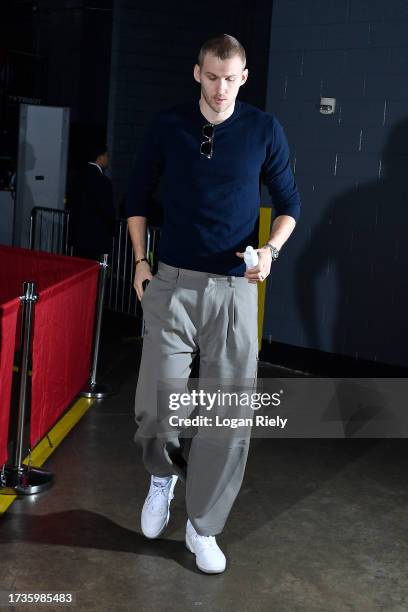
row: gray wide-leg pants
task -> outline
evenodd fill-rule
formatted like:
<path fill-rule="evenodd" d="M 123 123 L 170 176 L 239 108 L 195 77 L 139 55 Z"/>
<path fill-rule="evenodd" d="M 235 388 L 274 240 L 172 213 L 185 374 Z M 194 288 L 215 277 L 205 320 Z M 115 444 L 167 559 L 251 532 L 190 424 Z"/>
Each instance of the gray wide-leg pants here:
<path fill-rule="evenodd" d="M 194 436 L 181 437 L 173 430 L 163 434 L 158 427 L 159 387 L 163 382 L 180 390 L 180 381 L 184 381 L 186 390 L 194 356 L 199 352 L 200 358 L 199 380 L 237 381 L 249 381 L 256 385 L 258 351 L 257 311 L 257 285 L 249 283 L 245 277 L 224 276 L 178 268 L 159 262 L 158 271 L 149 284 L 142 298 L 145 327 L 142 356 L 135 400 L 135 420 L 138 425 L 134 440 L 142 447 L 144 465 L 149 473 L 159 476 L 178 475 L 186 482 L 186 508 L 190 521 L 200 535 L 216 535 L 222 531 L 242 483 L 250 441 L 250 428 L 239 430 L 224 428 L 222 435 L 200 435 L 200 427 Z M 187 415 L 193 408 L 186 408 Z"/>

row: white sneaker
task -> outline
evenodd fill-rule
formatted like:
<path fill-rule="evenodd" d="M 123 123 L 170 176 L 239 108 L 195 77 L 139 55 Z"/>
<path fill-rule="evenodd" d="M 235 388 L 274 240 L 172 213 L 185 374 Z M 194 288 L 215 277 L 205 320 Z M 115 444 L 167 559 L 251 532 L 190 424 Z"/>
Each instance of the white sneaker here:
<path fill-rule="evenodd" d="M 174 488 L 179 476 L 160 477 L 151 475 L 151 484 L 145 501 L 143 507 L 141 515 L 141 528 L 144 535 L 149 538 L 157 538 L 165 529 L 169 521 L 170 513 L 170 503 L 174 496 Z"/>
<path fill-rule="evenodd" d="M 186 526 L 186 548 L 196 555 L 196 564 L 199 569 L 206 573 L 220 573 L 224 571 L 226 567 L 226 560 L 225 556 L 217 544 L 214 536 L 202 536 L 198 534 L 189 519 Z"/>

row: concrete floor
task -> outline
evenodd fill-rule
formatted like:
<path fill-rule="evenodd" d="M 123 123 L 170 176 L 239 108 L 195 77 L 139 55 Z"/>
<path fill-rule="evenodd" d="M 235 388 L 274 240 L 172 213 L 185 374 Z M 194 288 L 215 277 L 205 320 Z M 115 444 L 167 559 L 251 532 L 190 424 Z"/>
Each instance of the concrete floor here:
<path fill-rule="evenodd" d="M 104 612 L 135 611 L 175 612 L 197 610 L 232 612 L 330 612 L 367 611 L 406 612 L 408 608 L 408 528 L 407 448 L 405 440 L 252 439 L 244 483 L 224 532 L 217 539 L 227 557 L 227 571 L 219 575 L 205 575 L 196 569 L 193 555 L 184 547 L 185 512 L 183 483 L 177 483 L 169 527 L 160 540 L 148 541 L 140 533 L 140 513 L 150 480 L 141 463 L 140 452 L 134 443 L 133 400 L 141 342 L 125 333 L 107 334 L 103 354 L 103 380 L 111 383 L 119 393 L 94 405 L 44 466 L 55 473 L 55 485 L 47 493 L 15 501 L 0 523 L 0 591 L 17 590 L 24 592 L 55 591 L 76 593 L 76 602 L 69 609 Z M 61 610 L 61 606 L 35 606 L 36 610 Z M 274 370 L 263 366 L 261 376 L 274 376 Z M 31 606 L 8 608 L 23 611 Z"/>

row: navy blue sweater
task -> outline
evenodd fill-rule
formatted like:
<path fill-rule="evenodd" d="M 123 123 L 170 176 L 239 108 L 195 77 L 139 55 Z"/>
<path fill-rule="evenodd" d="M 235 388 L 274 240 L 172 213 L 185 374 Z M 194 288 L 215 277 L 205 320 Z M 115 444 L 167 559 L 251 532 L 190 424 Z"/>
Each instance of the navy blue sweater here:
<path fill-rule="evenodd" d="M 126 208 L 127 216 L 147 216 L 152 194 L 160 180 L 164 217 L 159 250 L 159 260 L 173 266 L 212 273 L 243 276 L 246 267 L 243 261 L 235 255 L 236 251 L 244 251 L 247 245 L 258 246 L 257 231 L 260 201 L 260 180 L 265 183 L 271 195 L 275 216 L 286 214 L 297 220 L 300 212 L 300 198 L 290 166 L 288 144 L 282 127 L 274 116 L 246 103 L 236 100 L 233 114 L 225 121 L 215 126 L 212 159 L 200 155 L 200 144 L 204 139 L 201 133 L 202 126 L 208 122 L 201 112 L 198 102 L 180 105 L 158 113 L 149 126 L 130 178 Z"/>

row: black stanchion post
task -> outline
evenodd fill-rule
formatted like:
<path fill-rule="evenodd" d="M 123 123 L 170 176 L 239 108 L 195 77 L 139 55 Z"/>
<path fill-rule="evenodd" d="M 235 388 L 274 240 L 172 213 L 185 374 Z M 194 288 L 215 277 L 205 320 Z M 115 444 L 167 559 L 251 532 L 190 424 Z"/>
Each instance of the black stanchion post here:
<path fill-rule="evenodd" d="M 96 317 L 94 341 L 93 358 L 90 380 L 87 386 L 80 394 L 82 397 L 101 399 L 112 393 L 110 385 L 97 383 L 97 372 L 101 329 L 104 301 L 105 289 L 108 266 L 108 255 L 104 254 L 100 263 L 99 285 L 96 309 Z"/>
<path fill-rule="evenodd" d="M 4 466 L 1 476 L 1 483 L 3 487 L 12 489 L 13 493 L 29 495 L 38 493 L 51 486 L 53 479 L 52 473 L 22 463 L 23 457 L 25 426 L 27 403 L 28 369 L 32 331 L 33 312 L 35 303 L 38 299 L 34 281 L 23 282 L 23 295 L 20 299 L 23 305 L 22 318 L 22 345 L 20 365 L 20 378 L 17 432 L 14 450 L 14 463 Z"/>

